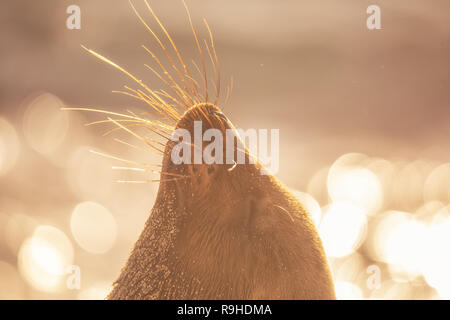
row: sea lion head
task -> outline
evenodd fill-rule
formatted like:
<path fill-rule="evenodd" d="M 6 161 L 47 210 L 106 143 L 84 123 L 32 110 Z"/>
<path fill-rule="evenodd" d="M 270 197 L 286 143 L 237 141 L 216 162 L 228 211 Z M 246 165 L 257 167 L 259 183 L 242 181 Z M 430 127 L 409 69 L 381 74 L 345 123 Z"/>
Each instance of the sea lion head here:
<path fill-rule="evenodd" d="M 185 141 L 180 145 L 179 130 L 195 138 L 196 124 L 201 123 L 200 136 L 212 131 L 211 138 L 220 134 L 228 139 L 227 130 L 238 136 L 232 124 L 218 107 L 208 102 L 192 105 L 199 101 L 208 101 L 208 82 L 204 57 L 188 10 L 185 4 L 192 31 L 202 60 L 205 95 L 199 93 L 198 84 L 192 77 L 172 39 L 147 2 L 148 8 L 170 42 L 185 73 L 185 78 L 176 66 L 162 42 L 132 5 L 137 16 L 155 38 L 169 59 L 183 84 L 183 90 L 156 56 L 144 46 L 162 69 L 162 74 L 149 67 L 166 84 L 174 91 L 174 96 L 164 91 L 153 91 L 140 80 L 111 60 L 89 49 L 84 48 L 96 57 L 129 76 L 146 91 L 127 88 L 131 92 L 121 92 L 145 102 L 169 120 L 177 120 L 174 134 L 164 147 L 161 180 L 156 199 L 146 224 L 108 298 L 113 299 L 289 299 L 330 299 L 335 297 L 331 276 L 319 236 L 306 210 L 272 174 L 261 174 L 262 166 L 245 148 L 238 137 L 230 148 L 226 141 L 212 152 L 205 152 L 209 157 L 201 157 L 201 162 L 195 161 L 197 152 L 211 151 L 210 144 Z M 208 52 L 216 75 L 216 101 L 219 101 L 220 85 L 220 70 L 211 29 L 204 19 L 210 38 L 211 48 Z M 78 108 L 122 117 L 145 126 L 159 126 L 150 120 L 131 115 L 86 108 Z M 120 128 L 147 142 L 118 121 L 108 118 Z M 180 118 L 178 109 L 193 105 Z M 156 130 L 163 137 L 170 125 L 163 125 L 163 133 Z M 240 161 L 238 154 L 243 155 L 244 161 Z M 222 158 L 222 162 L 209 160 Z M 167 98 L 176 104 L 167 103 Z"/>
<path fill-rule="evenodd" d="M 248 213 L 256 206 L 256 201 L 261 199 L 263 193 L 255 182 L 259 178 L 262 166 L 254 160 L 242 142 L 236 130 L 232 124 L 219 108 L 212 104 L 204 103 L 195 106 L 186 111 L 176 126 L 176 132 L 183 130 L 189 133 L 190 141 L 183 141 L 185 147 L 189 148 L 188 163 L 176 164 L 173 158 L 176 153 L 174 149 L 180 142 L 168 141 L 163 161 L 163 172 L 184 176 L 186 178 L 175 181 L 177 197 L 190 210 L 190 214 L 196 219 L 204 219 L 211 223 L 222 224 L 222 228 L 242 228 L 252 216 Z M 212 128 L 214 136 L 211 142 L 203 142 L 203 136 L 207 137 Z M 201 155 L 201 163 L 195 162 L 195 152 Z M 216 143 L 216 148 L 206 152 L 212 143 Z M 231 159 L 228 155 L 230 145 L 231 149 Z M 243 153 L 240 162 L 238 153 Z M 200 133 L 201 137 L 196 139 L 195 135 Z M 226 139 L 233 139 L 231 144 Z M 211 160 L 211 155 L 216 158 Z"/>
<path fill-rule="evenodd" d="M 160 183 L 160 193 L 174 193 L 177 230 L 172 253 L 174 274 L 183 274 L 179 281 L 189 280 L 194 289 L 185 297 L 218 298 L 334 298 L 334 290 L 324 251 L 315 227 L 306 210 L 274 176 L 262 173 L 263 166 L 253 158 L 240 140 L 233 125 L 217 106 L 206 103 L 191 107 L 177 123 L 176 128 L 186 130 L 193 138 L 195 134 L 195 125 L 201 123 L 202 135 L 212 128 L 226 140 L 231 130 L 236 138 L 233 143 L 233 161 L 227 160 L 227 142 L 221 143 L 223 162 L 193 163 L 196 148 L 204 152 L 209 143 L 196 144 L 188 140 L 190 163 L 176 163 L 172 157 L 174 149 L 180 146 L 178 138 L 167 143 L 163 160 L 163 172 L 173 175 L 179 175 L 184 178 Z M 238 152 L 244 152 L 245 163 L 238 163 Z"/>

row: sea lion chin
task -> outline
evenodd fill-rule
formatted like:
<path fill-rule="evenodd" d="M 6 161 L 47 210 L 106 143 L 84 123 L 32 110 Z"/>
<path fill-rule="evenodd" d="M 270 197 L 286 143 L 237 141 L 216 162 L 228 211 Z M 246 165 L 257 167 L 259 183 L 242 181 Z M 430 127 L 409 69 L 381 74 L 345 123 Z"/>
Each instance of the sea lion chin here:
<path fill-rule="evenodd" d="M 156 200 L 146 224 L 108 298 L 113 299 L 335 299 L 334 288 L 326 257 L 317 231 L 308 213 L 296 199 L 274 176 L 261 174 L 261 165 L 257 163 L 233 164 L 174 164 L 170 157 L 175 141 L 167 141 L 161 171 L 181 178 L 163 180 L 160 184 Z M 194 121 L 202 121 L 203 129 L 214 128 L 220 130 L 235 129 L 217 106 L 205 103 L 196 105 L 186 111 L 176 126 L 192 133 Z M 246 152 L 247 161 L 251 156 Z"/>

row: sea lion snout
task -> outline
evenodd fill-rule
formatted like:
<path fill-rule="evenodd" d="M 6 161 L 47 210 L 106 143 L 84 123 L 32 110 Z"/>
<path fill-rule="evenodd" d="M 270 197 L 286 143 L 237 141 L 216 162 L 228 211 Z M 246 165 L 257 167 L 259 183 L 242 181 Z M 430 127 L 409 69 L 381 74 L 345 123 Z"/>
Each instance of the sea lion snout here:
<path fill-rule="evenodd" d="M 220 108 L 210 103 L 201 103 L 193 106 L 186 111 L 178 122 L 175 128 L 184 128 L 189 130 L 193 125 L 194 121 L 201 121 L 203 129 L 207 130 L 212 128 L 219 129 L 230 128 L 231 128 L 229 121 L 220 109 Z"/>
<path fill-rule="evenodd" d="M 233 170 L 236 166 L 239 157 L 238 153 L 242 153 L 245 163 L 249 163 L 249 154 L 233 125 L 217 106 L 209 103 L 203 103 L 195 105 L 186 111 L 177 123 L 171 139 L 167 145 L 163 162 L 169 162 L 166 167 L 166 171 L 176 171 L 179 173 L 185 174 L 195 179 L 200 179 L 200 177 L 211 178 L 217 175 L 220 170 Z"/>

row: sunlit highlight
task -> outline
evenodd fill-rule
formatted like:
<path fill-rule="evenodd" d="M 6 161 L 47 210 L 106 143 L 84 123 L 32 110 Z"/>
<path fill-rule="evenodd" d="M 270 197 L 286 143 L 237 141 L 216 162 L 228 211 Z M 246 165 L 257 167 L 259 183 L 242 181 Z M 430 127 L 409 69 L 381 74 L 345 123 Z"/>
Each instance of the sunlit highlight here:
<path fill-rule="evenodd" d="M 342 257 L 350 254 L 356 250 L 361 244 L 366 234 L 367 228 L 367 220 L 365 211 L 351 204 L 342 202 L 340 203 L 332 203 L 331 205 L 324 209 L 324 216 L 319 227 L 319 233 L 322 239 L 327 255 L 331 257 Z"/>
<path fill-rule="evenodd" d="M 20 272 L 28 283 L 36 289 L 46 292 L 54 292 L 60 290 L 63 283 L 66 268 L 73 263 L 73 250 L 71 242 L 63 232 L 55 227 L 47 226 L 39 226 L 33 234 L 33 236 L 25 240 L 20 249 L 18 257 L 18 261 Z"/>

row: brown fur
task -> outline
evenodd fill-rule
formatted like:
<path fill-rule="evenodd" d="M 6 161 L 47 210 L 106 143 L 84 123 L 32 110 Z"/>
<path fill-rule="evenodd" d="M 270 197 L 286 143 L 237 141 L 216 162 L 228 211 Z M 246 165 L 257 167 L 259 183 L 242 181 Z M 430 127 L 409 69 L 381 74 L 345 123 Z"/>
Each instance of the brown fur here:
<path fill-rule="evenodd" d="M 335 299 L 335 294 L 331 276 L 322 245 L 314 224 L 305 209 L 277 179 L 270 175 L 260 175 L 260 164 L 240 164 L 234 167 L 223 164 L 176 165 L 171 162 L 170 154 L 175 142 L 169 141 L 166 145 L 162 171 L 175 174 L 188 175 L 187 179 L 161 182 L 156 200 L 150 216 L 129 258 L 108 298 L 113 299 Z M 203 130 L 213 127 L 222 130 L 233 126 L 221 113 L 218 108 L 210 104 L 200 104 L 189 109 L 177 124 L 178 128 L 188 129 L 192 133 L 193 120 L 202 120 Z"/>

